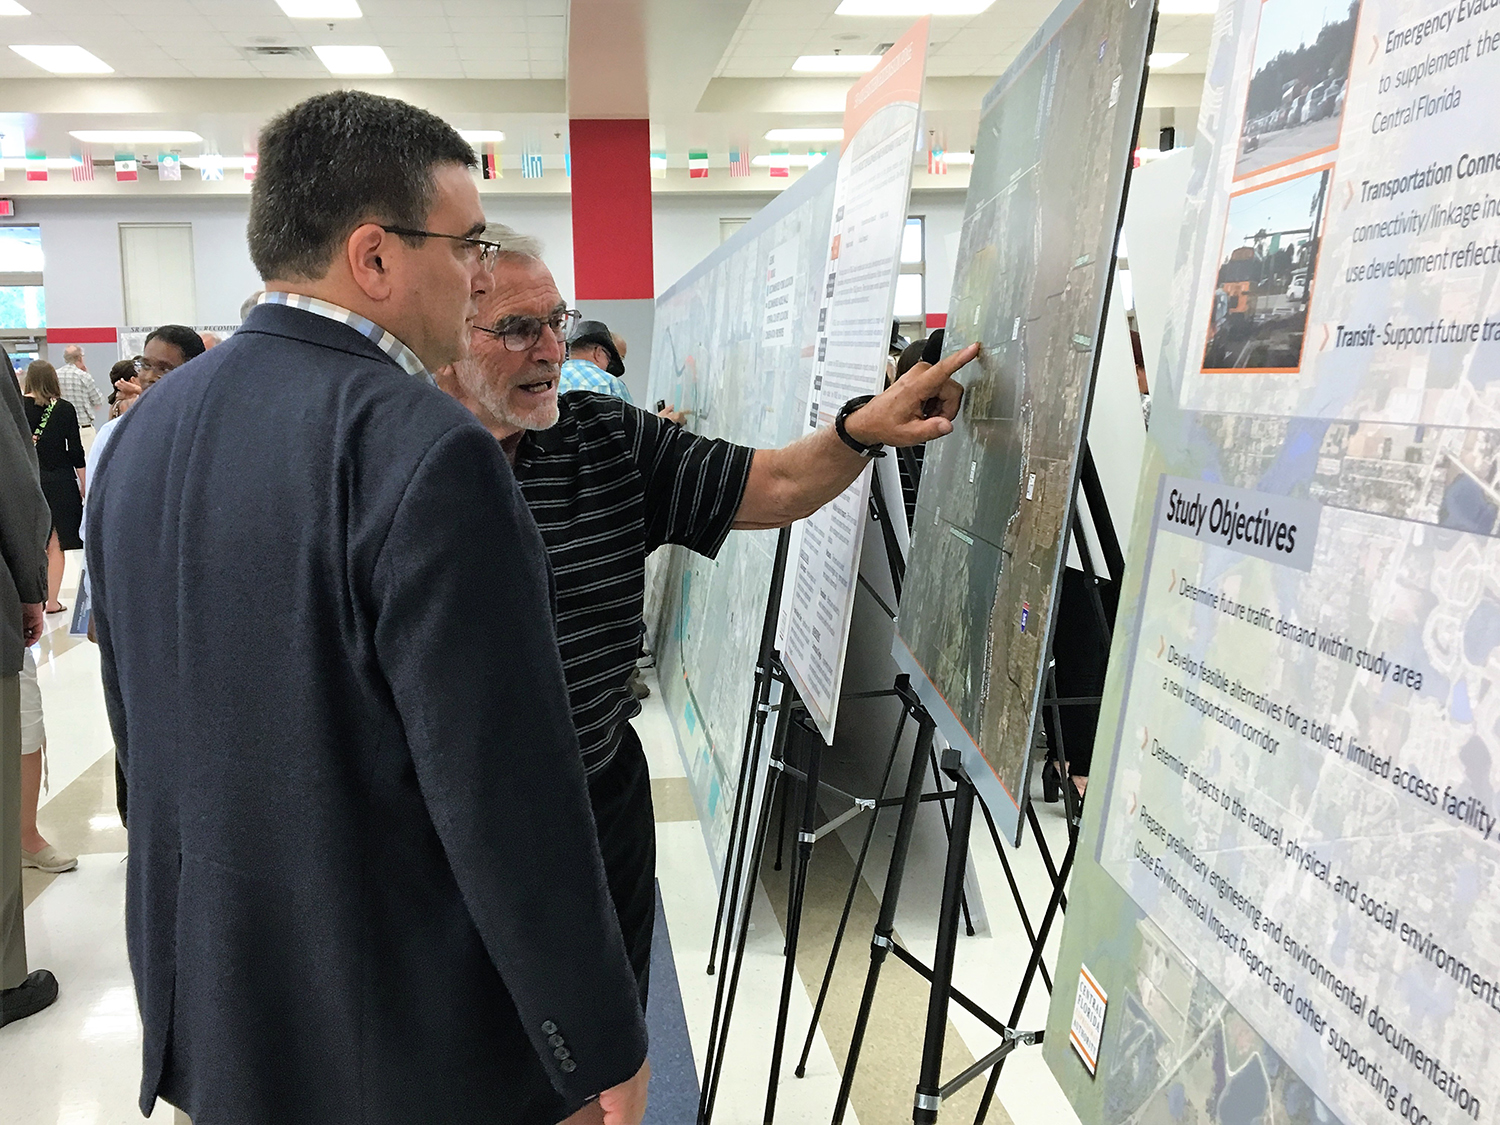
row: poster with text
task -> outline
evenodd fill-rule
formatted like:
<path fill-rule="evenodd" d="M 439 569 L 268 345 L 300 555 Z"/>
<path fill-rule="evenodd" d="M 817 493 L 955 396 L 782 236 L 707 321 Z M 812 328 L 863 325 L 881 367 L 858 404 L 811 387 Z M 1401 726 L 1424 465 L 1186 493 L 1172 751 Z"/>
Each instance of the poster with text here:
<path fill-rule="evenodd" d="M 825 257 L 823 298 L 818 317 L 817 342 L 807 397 L 806 433 L 832 426 L 840 408 L 851 398 L 883 391 L 891 322 L 918 129 L 930 20 L 924 17 L 887 50 L 880 62 L 851 88 L 847 97 L 830 238 Z M 833 741 L 868 499 L 869 475 L 867 470 L 843 493 L 801 523 L 787 578 L 781 652 L 783 663 L 827 744 Z"/>
<path fill-rule="evenodd" d="M 1188 199 L 1178 252 L 1134 541 L 1105 695 L 1080 859 L 1059 964 L 1059 980 L 1085 962 L 1112 999 L 1094 1077 L 1050 1040 L 1073 1006 L 1053 1003 L 1046 1056 L 1085 1122 L 1238 1121 L 1452 1124 L 1500 1120 L 1500 839 L 1500 112 L 1500 0 L 1367 0 L 1321 7 L 1287 0 L 1232 0 L 1218 13 Z"/>

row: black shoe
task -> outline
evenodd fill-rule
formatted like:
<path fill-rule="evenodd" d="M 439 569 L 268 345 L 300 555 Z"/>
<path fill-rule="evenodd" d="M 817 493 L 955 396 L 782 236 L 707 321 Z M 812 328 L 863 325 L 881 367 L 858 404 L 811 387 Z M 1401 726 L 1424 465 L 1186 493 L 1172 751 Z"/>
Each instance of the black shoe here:
<path fill-rule="evenodd" d="M 35 1014 L 50 1006 L 58 997 L 58 985 L 55 977 L 49 970 L 41 969 L 31 973 L 21 985 L 0 992 L 0 1027 Z"/>
<path fill-rule="evenodd" d="M 1043 764 L 1042 775 L 1044 801 L 1049 804 L 1058 802 L 1061 798 L 1061 774 L 1055 761 L 1048 758 Z"/>

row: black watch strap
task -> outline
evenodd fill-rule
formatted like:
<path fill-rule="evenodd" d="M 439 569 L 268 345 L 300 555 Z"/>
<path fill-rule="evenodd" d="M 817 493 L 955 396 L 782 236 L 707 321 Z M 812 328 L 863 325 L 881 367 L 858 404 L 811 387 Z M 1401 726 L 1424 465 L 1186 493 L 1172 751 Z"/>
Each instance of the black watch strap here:
<path fill-rule="evenodd" d="M 861 456 L 866 458 L 884 456 L 881 443 L 866 445 L 855 440 L 847 431 L 846 421 L 849 416 L 872 400 L 876 396 L 868 394 L 854 397 L 845 402 L 837 414 L 834 423 L 837 435 L 844 444 Z"/>

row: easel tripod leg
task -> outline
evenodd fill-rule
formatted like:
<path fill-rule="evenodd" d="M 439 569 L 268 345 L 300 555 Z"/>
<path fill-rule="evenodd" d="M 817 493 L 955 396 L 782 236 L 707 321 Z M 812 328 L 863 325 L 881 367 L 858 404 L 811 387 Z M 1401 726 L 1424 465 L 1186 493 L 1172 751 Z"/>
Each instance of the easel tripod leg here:
<path fill-rule="evenodd" d="M 941 1069 L 960 917 L 960 905 L 968 855 L 968 842 L 975 797 L 974 787 L 967 777 L 960 777 L 955 798 L 936 943 L 922 1060 L 912 1119 L 915 1125 L 931 1125 L 936 1122 L 941 1102 Z"/>
<path fill-rule="evenodd" d="M 879 914 L 871 942 L 871 961 L 832 1118 L 832 1125 L 842 1125 L 872 1008 L 881 968 L 890 947 L 904 871 L 921 796 L 934 730 L 932 719 L 922 712 L 911 762 Z"/>

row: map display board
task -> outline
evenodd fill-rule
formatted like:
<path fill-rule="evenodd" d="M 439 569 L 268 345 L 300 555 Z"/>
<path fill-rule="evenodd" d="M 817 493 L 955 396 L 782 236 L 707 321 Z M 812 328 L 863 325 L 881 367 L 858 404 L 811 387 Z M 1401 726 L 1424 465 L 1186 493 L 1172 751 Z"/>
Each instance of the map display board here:
<path fill-rule="evenodd" d="M 1134 141 L 1153 20 L 1151 0 L 1065 0 L 984 99 L 944 343 L 950 353 L 978 340 L 981 354 L 960 377 L 967 389 L 954 434 L 928 446 L 893 652 L 946 739 L 955 748 L 1004 835 L 1019 841 L 1048 639 L 1073 502 L 1126 183 Z"/>
<path fill-rule="evenodd" d="M 1181 233 L 1165 331 L 1148 450 L 1057 977 L 1070 983 L 1085 969 L 1108 997 L 1094 1078 L 1066 1045 L 1075 998 L 1055 993 L 1044 1053 L 1084 1122 L 1323 1122 L 1451 1125 L 1500 1117 L 1500 653 L 1500 3 L 1495 0 L 1366 0 L 1318 6 L 1294 0 L 1229 0 L 1218 13 Z"/>
<path fill-rule="evenodd" d="M 879 64 L 851 87 L 847 99 L 829 243 L 820 257 L 824 284 L 818 314 L 816 348 L 808 389 L 805 434 L 833 425 L 839 409 L 851 398 L 883 391 L 892 314 L 918 132 L 930 20 L 924 17 L 886 51 Z M 868 470 L 840 495 L 799 524 L 793 573 L 788 576 L 781 653 L 783 663 L 826 743 L 833 742 L 869 494 Z"/>
<path fill-rule="evenodd" d="M 801 434 L 832 210 L 836 165 L 830 159 L 811 169 L 657 301 L 649 395 L 691 412 L 686 425 L 697 433 L 763 449 L 783 446 Z M 650 560 L 654 586 L 659 590 L 655 644 L 662 698 L 675 730 L 712 857 L 721 865 L 726 850 L 778 532 L 734 530 L 714 561 L 676 547 L 666 547 Z"/>

